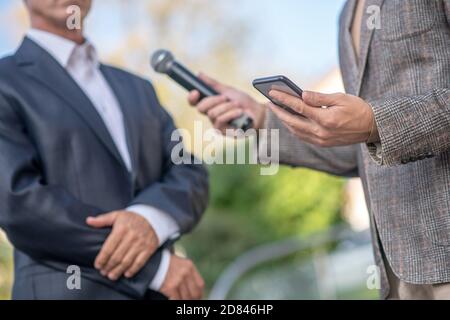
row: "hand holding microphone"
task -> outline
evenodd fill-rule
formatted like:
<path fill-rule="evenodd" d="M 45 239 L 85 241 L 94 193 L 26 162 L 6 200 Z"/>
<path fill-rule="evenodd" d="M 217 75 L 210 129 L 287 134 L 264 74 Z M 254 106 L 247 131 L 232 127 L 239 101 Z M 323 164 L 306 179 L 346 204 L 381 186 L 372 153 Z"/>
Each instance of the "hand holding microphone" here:
<path fill-rule="evenodd" d="M 222 131 L 231 126 L 236 129 L 241 129 L 245 131 L 254 127 L 255 109 L 264 109 L 250 97 L 232 88 L 221 84 L 216 81 L 204 76 L 197 77 L 176 61 L 170 52 L 163 50 L 159 50 L 153 55 L 151 63 L 155 71 L 161 73 L 166 74 L 183 87 L 190 92 L 189 101 L 192 105 L 197 106 L 199 111 L 206 114 L 211 120 L 216 128 Z M 246 113 L 254 117 L 252 119 Z M 255 104 L 259 105 L 256 108 Z"/>

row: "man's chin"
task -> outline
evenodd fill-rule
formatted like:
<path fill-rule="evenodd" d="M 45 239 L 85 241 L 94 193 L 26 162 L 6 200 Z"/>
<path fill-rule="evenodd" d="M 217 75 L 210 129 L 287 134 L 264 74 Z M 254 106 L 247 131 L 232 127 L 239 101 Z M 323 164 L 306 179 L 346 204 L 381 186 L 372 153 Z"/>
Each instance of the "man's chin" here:
<path fill-rule="evenodd" d="M 89 11 L 90 10 L 92 1 L 90 0 L 68 0 L 63 3 L 64 7 L 66 8 L 73 5 L 78 6 L 81 10 L 82 14 L 86 15 Z"/>

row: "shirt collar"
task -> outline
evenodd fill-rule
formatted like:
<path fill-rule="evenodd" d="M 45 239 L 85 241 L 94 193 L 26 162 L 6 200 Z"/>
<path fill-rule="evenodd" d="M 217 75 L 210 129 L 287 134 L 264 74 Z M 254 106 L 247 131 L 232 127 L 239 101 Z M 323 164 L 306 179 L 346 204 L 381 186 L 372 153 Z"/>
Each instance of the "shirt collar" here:
<path fill-rule="evenodd" d="M 87 40 L 81 45 L 60 36 L 42 30 L 34 29 L 30 29 L 27 33 L 27 37 L 35 42 L 45 50 L 54 58 L 65 68 L 69 65 L 70 60 L 75 51 L 79 52 L 83 52 L 87 55 L 85 57 L 90 59 L 94 64 L 98 65 L 98 58 L 97 53 L 94 46 Z"/>

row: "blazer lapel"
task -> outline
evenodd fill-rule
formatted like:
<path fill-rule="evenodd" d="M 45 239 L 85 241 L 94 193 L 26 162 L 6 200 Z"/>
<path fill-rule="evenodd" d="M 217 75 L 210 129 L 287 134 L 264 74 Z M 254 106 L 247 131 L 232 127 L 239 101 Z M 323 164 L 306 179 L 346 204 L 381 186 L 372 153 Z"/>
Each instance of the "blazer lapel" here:
<path fill-rule="evenodd" d="M 109 132 L 100 116 L 90 100 L 83 91 L 64 68 L 50 55 L 46 51 L 26 37 L 16 54 L 16 61 L 28 75 L 44 85 L 63 100 L 87 123 L 93 132 L 103 143 L 115 158 L 125 167 L 123 160 Z"/>
<path fill-rule="evenodd" d="M 138 156 L 137 153 L 139 149 L 139 134 L 137 126 L 133 124 L 133 111 L 132 107 L 137 103 L 131 100 L 133 96 L 129 94 L 133 91 L 128 81 L 121 81 L 117 74 L 114 74 L 114 69 L 101 64 L 100 70 L 113 91 L 122 111 L 124 121 L 124 125 L 126 133 L 126 137 L 132 163 L 132 171 L 134 176 L 136 175 L 137 165 L 137 160 Z"/>
<path fill-rule="evenodd" d="M 367 8 L 370 6 L 379 6 L 380 10 L 385 0 L 366 0 L 366 2 L 361 29 L 360 54 L 358 62 L 358 66 L 359 70 L 356 87 L 356 95 L 360 94 L 363 79 L 365 74 L 370 48 L 375 30 L 375 28 L 369 28 L 366 22 L 367 22 L 370 17 L 370 13 L 367 12 Z"/>
<path fill-rule="evenodd" d="M 347 92 L 351 94 L 355 94 L 358 74 L 358 64 L 351 35 L 351 26 L 352 24 L 357 2 L 359 0 L 349 0 L 344 6 L 340 22 L 339 46 L 341 69 L 343 79 Z"/>

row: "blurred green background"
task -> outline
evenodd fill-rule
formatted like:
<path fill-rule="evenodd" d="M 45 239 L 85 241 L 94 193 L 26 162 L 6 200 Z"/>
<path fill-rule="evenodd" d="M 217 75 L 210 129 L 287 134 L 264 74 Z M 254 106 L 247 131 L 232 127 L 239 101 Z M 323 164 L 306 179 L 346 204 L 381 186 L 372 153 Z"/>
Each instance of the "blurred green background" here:
<path fill-rule="evenodd" d="M 330 91 L 343 91 L 339 76 L 337 52 L 337 19 L 344 0 L 329 1 L 285 0 L 280 1 L 264 0 L 259 1 L 247 0 L 212 1 L 202 0 L 107 0 L 96 0 L 87 24 L 87 35 L 97 46 L 103 60 L 130 70 L 152 80 L 163 103 L 172 114 L 178 126 L 192 131 L 193 120 L 201 120 L 209 127 L 209 122 L 186 104 L 186 94 L 170 81 L 152 72 L 148 65 L 149 54 L 160 47 L 170 49 L 182 61 L 196 70 L 200 70 L 243 89 L 256 98 L 261 99 L 251 88 L 251 81 L 258 76 L 285 74 L 306 89 L 318 88 Z M 194 260 L 205 279 L 209 290 L 227 266 L 242 254 L 256 246 L 295 236 L 306 236 L 342 223 L 345 202 L 343 179 L 303 169 L 282 168 L 276 176 L 260 176 L 259 166 L 241 165 L 214 165 L 209 167 L 211 179 L 211 205 L 202 222 L 192 235 L 186 236 L 178 246 L 178 250 L 185 253 Z M 27 15 L 20 0 L 0 0 L 0 56 L 13 53 L 28 27 Z M 312 271 L 306 266 L 301 270 L 296 267 L 310 256 L 310 251 L 285 258 L 277 268 L 276 261 L 255 270 L 256 279 L 280 278 L 289 273 L 283 268 L 287 268 L 295 274 L 309 276 Z M 0 300 L 9 298 L 12 275 L 11 249 L 4 237 L 0 236 Z M 374 293 L 366 291 L 362 282 L 362 289 L 340 297 L 361 298 L 374 298 Z M 310 298 L 315 296 L 305 292 L 297 285 L 292 294 L 279 297 Z M 245 296 L 246 288 L 234 289 L 233 297 L 254 297 L 258 287 Z M 245 287 L 246 283 L 244 278 L 239 284 Z"/>

